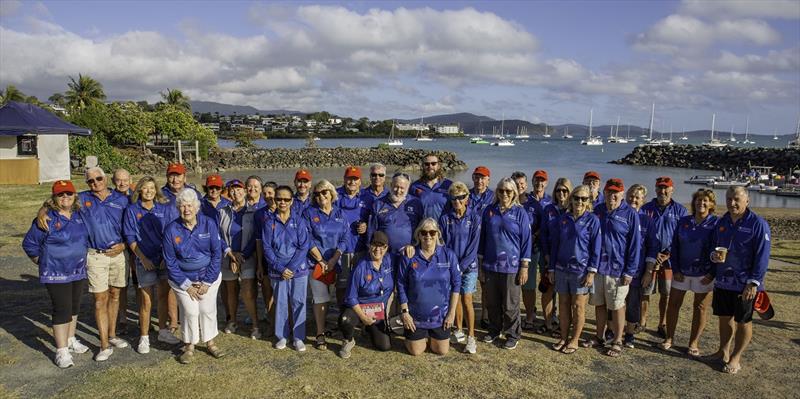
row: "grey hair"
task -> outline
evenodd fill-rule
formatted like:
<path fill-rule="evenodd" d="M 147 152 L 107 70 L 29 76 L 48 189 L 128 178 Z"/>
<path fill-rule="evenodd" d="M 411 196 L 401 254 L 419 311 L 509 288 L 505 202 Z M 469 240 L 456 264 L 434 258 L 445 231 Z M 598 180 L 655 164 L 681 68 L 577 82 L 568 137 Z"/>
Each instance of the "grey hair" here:
<path fill-rule="evenodd" d="M 726 197 L 729 196 L 734 196 L 737 194 L 742 193 L 747 198 L 749 198 L 749 194 L 745 187 L 741 186 L 730 186 L 726 191 Z"/>
<path fill-rule="evenodd" d="M 438 233 L 437 236 L 437 244 L 440 246 L 444 245 L 441 230 L 438 223 L 436 219 L 428 217 L 422 220 L 416 228 L 413 233 L 413 245 L 415 246 L 419 245 L 421 241 L 420 236 L 420 232 L 427 226 L 433 226 Z"/>
<path fill-rule="evenodd" d="M 87 176 L 87 178 L 90 173 L 98 173 L 99 175 L 100 176 L 105 177 L 105 173 L 103 169 L 102 168 L 98 166 L 94 166 L 94 167 L 87 168 L 85 172 L 85 176 Z"/>
<path fill-rule="evenodd" d="M 374 163 L 370 165 L 370 171 L 373 171 L 379 169 L 386 170 L 386 166 L 381 163 Z"/>
<path fill-rule="evenodd" d="M 198 198 L 196 193 L 193 189 L 185 188 L 176 196 L 175 205 L 179 208 L 182 204 L 191 203 L 199 212 L 201 204 Z"/>

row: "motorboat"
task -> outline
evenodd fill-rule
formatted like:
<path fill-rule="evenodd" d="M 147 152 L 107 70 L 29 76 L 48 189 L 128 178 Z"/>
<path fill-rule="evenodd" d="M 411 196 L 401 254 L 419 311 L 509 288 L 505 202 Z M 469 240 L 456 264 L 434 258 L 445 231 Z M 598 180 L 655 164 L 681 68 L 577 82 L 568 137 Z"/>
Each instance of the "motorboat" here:
<path fill-rule="evenodd" d="M 512 140 L 504 139 L 503 140 L 499 140 L 490 144 L 493 146 L 505 147 L 510 146 L 515 146 L 515 144 Z"/>
<path fill-rule="evenodd" d="M 695 175 L 689 179 L 684 181 L 685 184 L 694 184 L 707 185 L 714 182 L 714 181 L 724 179 L 720 176 L 708 175 Z"/>

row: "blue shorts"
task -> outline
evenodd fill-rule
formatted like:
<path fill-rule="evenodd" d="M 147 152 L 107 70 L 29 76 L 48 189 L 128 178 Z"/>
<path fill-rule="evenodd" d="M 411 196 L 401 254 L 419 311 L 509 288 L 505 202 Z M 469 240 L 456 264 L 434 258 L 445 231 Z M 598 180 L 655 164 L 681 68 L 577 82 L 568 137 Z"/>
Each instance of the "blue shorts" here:
<path fill-rule="evenodd" d="M 556 270 L 555 273 L 555 291 L 559 294 L 568 294 L 572 295 L 579 294 L 588 294 L 593 293 L 593 287 L 583 287 L 582 285 L 584 277 L 575 273 L 563 272 Z"/>
<path fill-rule="evenodd" d="M 534 251 L 531 257 L 531 262 L 529 263 L 528 274 L 528 279 L 526 283 L 522 286 L 522 289 L 527 291 L 536 290 L 538 285 L 537 278 L 537 273 L 541 264 L 543 263 L 542 253 L 535 250 Z"/>
<path fill-rule="evenodd" d="M 168 274 L 166 268 L 162 269 L 146 270 L 137 256 L 135 260 L 137 281 L 139 288 L 145 288 L 153 286 L 157 284 L 159 280 L 167 280 Z"/>
<path fill-rule="evenodd" d="M 463 273 L 461 277 L 461 285 L 460 294 L 464 295 L 465 294 L 472 294 L 476 292 L 477 288 L 477 284 L 478 274 L 477 270 L 465 273 Z"/>

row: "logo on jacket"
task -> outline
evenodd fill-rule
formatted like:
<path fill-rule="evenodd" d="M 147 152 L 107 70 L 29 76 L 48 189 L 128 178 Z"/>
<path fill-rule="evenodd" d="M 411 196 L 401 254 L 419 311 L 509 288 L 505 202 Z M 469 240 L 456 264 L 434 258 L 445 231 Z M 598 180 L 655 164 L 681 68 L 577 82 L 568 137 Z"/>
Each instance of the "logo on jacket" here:
<path fill-rule="evenodd" d="M 182 238 L 180 236 L 176 236 L 174 239 L 174 241 L 176 244 L 180 244 L 182 242 Z"/>
<path fill-rule="evenodd" d="M 726 230 L 724 226 L 720 226 L 719 228 L 719 232 L 724 232 Z"/>
<path fill-rule="evenodd" d="M 371 274 L 367 274 L 365 278 L 367 282 L 369 282 L 373 279 L 373 275 Z"/>
<path fill-rule="evenodd" d="M 56 221 L 56 223 L 54 225 L 55 229 L 57 230 L 61 229 L 62 225 L 60 221 Z"/>
<path fill-rule="evenodd" d="M 418 263 L 416 262 L 412 262 L 411 267 L 416 270 L 418 267 Z"/>
<path fill-rule="evenodd" d="M 89 201 L 85 201 L 84 204 L 85 207 L 91 207 L 92 205 L 93 204 Z"/>
<path fill-rule="evenodd" d="M 140 213 L 137 213 L 136 216 L 137 219 L 140 219 L 144 216 Z"/>
<path fill-rule="evenodd" d="M 318 216 L 314 216 L 312 220 L 314 221 L 312 222 L 318 223 L 320 222 L 320 218 Z"/>

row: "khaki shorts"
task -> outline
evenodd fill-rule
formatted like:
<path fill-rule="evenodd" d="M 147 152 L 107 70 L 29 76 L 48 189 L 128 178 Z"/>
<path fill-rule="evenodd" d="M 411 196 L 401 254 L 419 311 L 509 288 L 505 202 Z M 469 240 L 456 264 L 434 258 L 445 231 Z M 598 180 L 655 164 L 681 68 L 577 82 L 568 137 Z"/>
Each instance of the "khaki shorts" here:
<path fill-rule="evenodd" d="M 590 298 L 590 304 L 594 306 L 606 306 L 608 310 L 618 310 L 625 306 L 625 302 L 629 289 L 629 285 L 621 286 L 622 277 L 616 278 L 599 274 L 596 274 L 594 278 L 594 291 Z"/>
<path fill-rule="evenodd" d="M 90 249 L 87 256 L 87 268 L 89 284 L 89 292 L 94 293 L 100 293 L 108 290 L 109 286 L 120 288 L 127 286 L 127 264 L 124 251 L 116 256 L 110 257 L 102 253 L 98 253 L 96 250 Z"/>
<path fill-rule="evenodd" d="M 257 260 L 255 256 L 251 256 L 250 258 L 246 258 L 244 264 L 240 266 L 238 273 L 233 273 L 230 268 L 230 258 L 224 255 L 221 264 L 222 281 L 231 281 L 249 279 L 256 279 L 256 268 Z"/>

